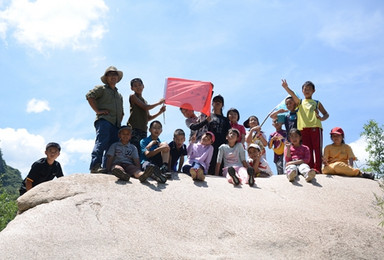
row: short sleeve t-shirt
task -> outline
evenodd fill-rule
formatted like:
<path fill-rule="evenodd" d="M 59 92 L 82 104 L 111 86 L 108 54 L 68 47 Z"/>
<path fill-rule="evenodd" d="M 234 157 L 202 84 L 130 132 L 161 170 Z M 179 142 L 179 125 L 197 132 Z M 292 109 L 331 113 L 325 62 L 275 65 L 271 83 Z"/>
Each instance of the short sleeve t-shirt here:
<path fill-rule="evenodd" d="M 124 145 L 119 141 L 120 142 L 113 143 L 110 147 L 107 153 L 107 156 L 111 156 L 114 157 L 113 164 L 122 163 L 130 164 L 134 164 L 134 159 L 138 159 L 139 157 L 137 149 L 133 144 L 129 143 Z"/>

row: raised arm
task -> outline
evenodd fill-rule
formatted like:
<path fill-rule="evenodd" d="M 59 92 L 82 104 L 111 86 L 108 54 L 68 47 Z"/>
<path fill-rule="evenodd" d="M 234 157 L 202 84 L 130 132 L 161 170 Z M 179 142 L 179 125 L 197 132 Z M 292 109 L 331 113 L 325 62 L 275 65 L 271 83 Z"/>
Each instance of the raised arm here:
<path fill-rule="evenodd" d="M 283 87 L 287 92 L 291 97 L 292 95 L 292 97 L 294 101 L 297 105 L 300 104 L 300 100 L 296 95 L 288 86 L 288 84 L 286 80 L 284 79 L 282 79 L 282 85 Z"/>

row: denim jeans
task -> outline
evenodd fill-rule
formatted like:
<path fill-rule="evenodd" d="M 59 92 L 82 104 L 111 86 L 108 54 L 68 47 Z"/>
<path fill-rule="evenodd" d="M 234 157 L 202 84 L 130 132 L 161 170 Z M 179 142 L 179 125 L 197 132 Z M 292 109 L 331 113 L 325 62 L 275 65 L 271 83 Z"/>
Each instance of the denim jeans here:
<path fill-rule="evenodd" d="M 92 158 L 90 168 L 91 169 L 97 164 L 102 164 L 105 168 L 106 164 L 106 154 L 108 150 L 112 143 L 119 141 L 118 134 L 118 127 L 112 124 L 108 121 L 104 119 L 99 119 L 94 124 L 96 132 L 96 138 L 94 147 L 92 153 Z"/>

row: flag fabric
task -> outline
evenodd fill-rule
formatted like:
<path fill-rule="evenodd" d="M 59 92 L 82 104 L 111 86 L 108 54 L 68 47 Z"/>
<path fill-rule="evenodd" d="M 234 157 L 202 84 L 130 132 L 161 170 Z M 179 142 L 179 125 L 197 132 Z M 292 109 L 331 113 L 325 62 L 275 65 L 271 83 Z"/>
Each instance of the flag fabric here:
<path fill-rule="evenodd" d="M 266 117 L 263 121 L 261 125 L 262 126 L 271 114 L 276 111 L 282 109 L 287 110 L 287 108 L 285 102 L 286 98 L 287 98 L 291 95 L 289 95 L 285 97 L 280 103 L 276 105 Z M 281 122 L 281 118 L 284 118 L 289 112 L 278 113 L 278 121 Z M 296 96 L 300 99 L 300 96 L 295 92 L 294 92 Z"/>
<path fill-rule="evenodd" d="M 165 84 L 165 104 L 196 111 L 198 111 L 208 116 L 210 115 L 211 102 L 213 86 L 211 82 L 198 81 L 178 78 L 167 78 Z"/>

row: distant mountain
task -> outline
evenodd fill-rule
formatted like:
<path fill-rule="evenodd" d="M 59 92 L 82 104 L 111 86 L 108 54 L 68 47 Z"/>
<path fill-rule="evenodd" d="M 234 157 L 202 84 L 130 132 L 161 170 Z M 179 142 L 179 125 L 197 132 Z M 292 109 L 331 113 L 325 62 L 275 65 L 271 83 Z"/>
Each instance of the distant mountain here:
<path fill-rule="evenodd" d="M 4 188 L 9 194 L 18 194 L 18 191 L 20 187 L 22 180 L 20 171 L 11 167 L 7 165 L 2 156 L 2 152 L 0 148 L 0 187 Z"/>

